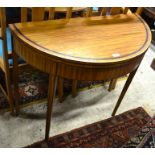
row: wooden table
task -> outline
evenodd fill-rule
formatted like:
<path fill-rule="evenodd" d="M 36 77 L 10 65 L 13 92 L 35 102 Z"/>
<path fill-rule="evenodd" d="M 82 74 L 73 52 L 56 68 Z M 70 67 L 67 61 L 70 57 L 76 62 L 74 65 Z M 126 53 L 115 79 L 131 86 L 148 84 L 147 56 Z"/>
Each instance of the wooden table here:
<path fill-rule="evenodd" d="M 151 42 L 151 35 L 150 30 L 145 22 L 137 15 L 132 14 L 130 15 L 121 14 L 108 17 L 106 17 L 73 18 L 68 20 L 64 19 L 47 21 L 11 24 L 10 27 L 13 37 L 13 57 L 14 65 L 13 63 L 14 77 L 14 87 L 16 96 L 16 100 L 18 103 L 17 79 L 18 71 L 17 62 L 18 54 L 28 63 L 44 72 L 49 73 L 48 105 L 47 110 L 46 129 L 45 140 L 48 140 L 50 127 L 52 108 L 54 95 L 56 84 L 56 77 L 61 77 L 69 79 L 84 80 L 108 80 L 117 78 L 130 73 L 130 74 L 123 89 L 112 114 L 114 116 L 130 84 L 139 66 L 141 61 Z"/>

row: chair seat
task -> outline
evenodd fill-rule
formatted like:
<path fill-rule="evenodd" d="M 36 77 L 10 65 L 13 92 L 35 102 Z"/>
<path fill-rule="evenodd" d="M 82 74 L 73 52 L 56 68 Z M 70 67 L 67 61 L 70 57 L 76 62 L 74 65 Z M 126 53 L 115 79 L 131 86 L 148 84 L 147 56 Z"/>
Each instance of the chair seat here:
<path fill-rule="evenodd" d="M 12 49 L 12 45 L 11 41 L 12 43 L 11 38 L 11 33 L 9 28 L 6 29 L 7 39 L 7 48 L 9 53 L 11 53 Z M 0 58 L 3 59 L 3 46 L 1 38 L 0 41 Z M 9 66 L 12 66 L 13 64 L 13 60 L 11 59 L 8 60 Z M 23 59 L 21 58 L 19 58 L 19 64 L 21 64 L 25 63 Z"/>

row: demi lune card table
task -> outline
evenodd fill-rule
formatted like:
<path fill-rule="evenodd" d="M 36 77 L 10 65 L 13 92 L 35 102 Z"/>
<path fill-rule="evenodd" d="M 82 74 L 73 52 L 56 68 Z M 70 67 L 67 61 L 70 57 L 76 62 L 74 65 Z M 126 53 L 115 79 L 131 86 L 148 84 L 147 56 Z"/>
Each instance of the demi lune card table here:
<path fill-rule="evenodd" d="M 116 15 L 104 17 L 97 17 L 77 18 L 53 20 L 36 22 L 27 22 L 11 24 L 9 25 L 12 33 L 13 45 L 13 71 L 14 87 L 16 102 L 16 107 L 19 111 L 18 102 L 18 63 L 18 56 L 20 56 L 29 64 L 39 69 L 40 70 L 49 74 L 48 99 L 47 110 L 45 140 L 48 140 L 49 134 L 52 110 L 54 94 L 58 77 L 77 80 L 109 80 L 118 78 L 125 75 L 129 74 L 128 78 L 113 111 L 112 116 L 114 116 L 130 84 L 140 64 L 142 59 L 150 44 L 151 40 L 151 36 L 150 29 L 140 16 L 133 14 L 119 14 L 121 15 Z"/>

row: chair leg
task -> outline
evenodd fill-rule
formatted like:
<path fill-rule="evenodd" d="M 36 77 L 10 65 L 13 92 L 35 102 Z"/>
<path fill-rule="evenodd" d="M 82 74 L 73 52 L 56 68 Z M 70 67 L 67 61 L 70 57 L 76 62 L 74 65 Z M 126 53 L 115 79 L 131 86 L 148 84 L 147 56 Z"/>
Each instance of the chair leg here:
<path fill-rule="evenodd" d="M 77 80 L 73 80 L 72 85 L 72 97 L 75 97 L 77 94 L 77 83 L 78 81 Z"/>
<path fill-rule="evenodd" d="M 61 104 L 64 100 L 64 96 L 63 87 L 64 79 L 60 77 L 58 79 L 58 93 L 59 101 Z"/>
<path fill-rule="evenodd" d="M 112 79 L 110 82 L 109 88 L 108 91 L 113 91 L 111 90 L 115 89 L 117 81 L 117 79 Z"/>
<path fill-rule="evenodd" d="M 13 60 L 13 75 L 14 89 L 15 104 L 16 113 L 18 116 L 20 108 L 19 105 L 19 100 L 20 94 L 19 96 L 18 82 L 18 56 L 13 50 L 12 54 Z"/>
<path fill-rule="evenodd" d="M 14 106 L 13 97 L 11 84 L 9 70 L 6 71 L 9 72 L 5 74 L 5 80 L 7 92 L 8 99 L 10 106 L 11 114 L 14 115 Z"/>

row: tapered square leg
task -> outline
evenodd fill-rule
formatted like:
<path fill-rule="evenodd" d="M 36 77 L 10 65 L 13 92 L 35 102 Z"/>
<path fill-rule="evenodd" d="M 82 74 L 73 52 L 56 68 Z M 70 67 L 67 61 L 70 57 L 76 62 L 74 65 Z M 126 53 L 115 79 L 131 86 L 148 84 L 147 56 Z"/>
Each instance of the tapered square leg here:
<path fill-rule="evenodd" d="M 78 81 L 77 80 L 73 80 L 72 85 L 72 97 L 75 97 L 77 94 L 77 83 Z"/>
<path fill-rule="evenodd" d="M 51 74 L 49 76 L 49 83 L 48 92 L 47 111 L 46 124 L 45 139 L 45 141 L 48 141 L 49 137 L 50 126 L 51 122 L 51 118 L 53 107 L 53 101 L 55 94 L 57 81 L 56 78 L 56 76 Z"/>
<path fill-rule="evenodd" d="M 115 89 L 117 81 L 117 79 L 112 79 L 110 82 L 108 91 L 113 91 L 111 90 Z"/>
<path fill-rule="evenodd" d="M 58 79 L 58 96 L 60 103 L 64 101 L 64 96 L 63 87 L 64 79 L 60 77 Z"/>
<path fill-rule="evenodd" d="M 116 113 L 125 95 L 133 79 L 138 68 L 137 69 L 130 73 L 130 74 L 127 80 L 121 93 L 118 100 L 112 113 L 112 116 L 115 116 Z"/>

